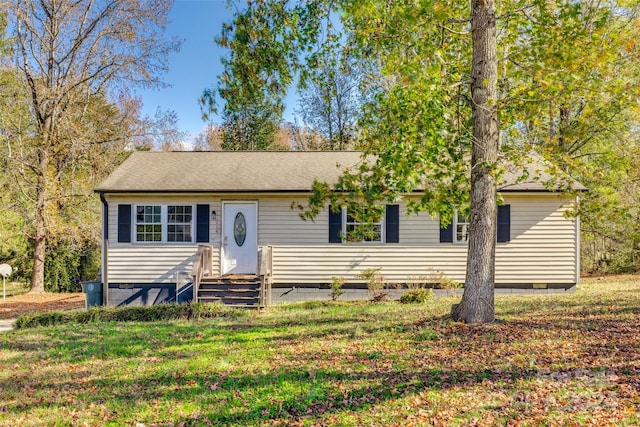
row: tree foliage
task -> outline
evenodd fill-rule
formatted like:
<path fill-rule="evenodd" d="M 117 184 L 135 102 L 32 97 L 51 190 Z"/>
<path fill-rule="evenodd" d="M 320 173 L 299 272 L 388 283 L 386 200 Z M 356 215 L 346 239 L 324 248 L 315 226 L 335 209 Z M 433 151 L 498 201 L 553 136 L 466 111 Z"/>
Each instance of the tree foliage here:
<path fill-rule="evenodd" d="M 322 27 L 321 22 L 326 16 L 331 7 L 323 1 L 300 2 L 292 5 L 286 0 L 271 1 L 261 0 L 248 2 L 245 9 L 235 14 L 232 22 L 224 25 L 220 36 L 215 39 L 219 46 L 229 49 L 229 56 L 222 59 L 224 70 L 218 78 L 217 88 L 204 90 L 201 103 L 205 112 L 217 112 L 222 100 L 223 149 L 234 150 L 258 149 L 263 150 L 272 148 L 284 109 L 284 97 L 295 79 L 298 71 L 306 72 L 301 66 L 307 58 L 313 58 L 313 52 L 309 42 L 317 39 Z"/>
<path fill-rule="evenodd" d="M 309 50 L 322 45 L 322 23 L 331 18 L 331 13 L 311 18 L 303 13 L 310 9 L 338 12 L 346 39 L 341 54 L 357 62 L 373 64 L 378 73 L 367 81 L 372 96 L 362 106 L 359 122 L 357 147 L 364 151 L 363 163 L 346 172 L 334 188 L 317 182 L 312 197 L 300 215 L 311 219 L 329 204 L 334 207 L 367 204 L 369 221 L 377 221 L 382 213 L 379 203 L 391 201 L 421 185 L 427 188 L 423 198 L 409 206 L 412 211 L 425 210 L 447 221 L 455 207 L 471 207 L 471 229 L 466 288 L 479 279 L 483 295 L 469 300 L 491 303 L 488 292 L 493 286 L 493 250 L 495 218 L 495 183 L 500 174 L 499 143 L 502 157 L 518 163 L 529 150 L 538 151 L 588 183 L 595 181 L 588 176 L 605 164 L 630 165 L 616 160 L 624 153 L 634 153 L 637 147 L 638 63 L 638 1 L 584 2 L 535 0 L 499 2 L 494 12 L 493 2 L 471 1 L 471 5 L 452 1 L 429 0 L 415 3 L 375 1 L 316 2 L 250 2 L 247 13 L 238 11 L 234 22 L 251 21 L 250 39 L 253 44 L 267 31 L 267 40 L 278 40 L 278 61 L 271 61 L 229 43 L 235 59 L 250 61 L 253 74 L 265 73 L 277 89 L 263 94 L 281 98 L 304 60 L 312 69 L 319 70 L 317 56 L 304 56 Z M 583 214 L 599 205 L 588 201 L 602 196 L 595 193 L 583 201 Z M 241 87 L 245 84 L 232 73 L 223 76 Z M 633 147 L 622 148 L 618 140 L 623 134 Z M 492 319 L 492 314 L 480 320 L 463 316 L 464 320 L 483 322 Z M 227 35 L 233 34 L 234 26 L 229 26 Z M 482 255 L 473 252 L 482 245 Z M 491 263 L 483 262 L 488 253 Z M 491 63 L 495 69 L 483 68 Z"/>
<path fill-rule="evenodd" d="M 3 157 L 0 161 L 0 204 L 2 211 L 0 218 L 0 263 L 9 263 L 13 268 L 12 280 L 25 280 L 27 272 L 31 271 L 31 263 L 28 245 L 28 240 L 22 231 L 25 226 L 25 214 L 18 209 L 24 198 L 10 175 L 8 164 L 11 160 L 5 157 L 11 157 L 12 140 L 20 135 L 17 131 L 23 127 L 29 128 L 28 112 L 23 104 L 15 101 L 23 95 L 16 73 L 7 67 L 7 59 L 10 53 L 11 43 L 6 37 L 7 20 L 4 11 L 0 11 L 0 99 L 6 99 L 14 101 L 9 103 L 2 102 L 0 110 L 0 153 Z"/>
<path fill-rule="evenodd" d="M 584 2 L 537 2 L 510 20 L 509 25 L 518 25 L 521 36 L 528 42 L 527 49 L 513 44 L 504 49 L 503 83 L 510 96 L 503 109 L 506 123 L 512 124 L 505 134 L 507 138 L 537 150 L 569 172 L 590 189 L 582 195 L 579 209 L 583 234 L 583 266 L 587 269 L 628 271 L 638 269 L 640 257 L 636 228 L 638 192 L 636 181 L 639 136 L 638 132 L 640 96 L 640 51 L 638 42 L 640 35 L 639 2 Z"/>
<path fill-rule="evenodd" d="M 48 249 L 45 264 L 45 290 L 49 292 L 82 292 L 81 281 L 86 280 L 96 280 L 98 277 L 98 272 L 100 264 L 100 247 L 90 242 L 79 247 L 72 242 L 57 242 L 55 246 L 50 246 Z"/>
<path fill-rule="evenodd" d="M 136 144 L 143 147 L 165 151 L 184 151 L 186 148 L 185 143 L 187 136 L 187 132 L 182 131 L 179 126 L 179 119 L 177 113 L 173 110 L 163 110 L 158 107 L 153 118 L 149 117 L 142 118 L 141 128 L 141 132 L 137 139 Z"/>
<path fill-rule="evenodd" d="M 125 157 L 126 136 L 132 129 L 128 127 L 132 119 L 124 116 L 125 106 L 110 103 L 96 96 L 85 108 L 81 132 L 110 139 L 108 143 L 75 147 L 78 152 L 67 154 L 68 170 L 61 170 L 57 177 L 55 192 L 48 192 L 52 200 L 46 211 L 48 226 L 48 235 L 45 253 L 45 290 L 69 290 L 59 277 L 67 275 L 72 278 L 79 277 L 73 268 L 65 272 L 61 268 L 77 264 L 84 268 L 82 260 L 72 260 L 69 254 L 78 254 L 94 250 L 99 239 L 99 229 L 100 205 L 92 193 L 93 187 L 109 173 L 111 169 Z M 14 277 L 31 279 L 34 263 L 33 259 L 35 231 L 33 227 L 36 179 L 30 166 L 39 149 L 25 94 L 18 76 L 13 69 L 5 69 L 0 74 L 4 83 L 0 92 L 3 107 L 0 113 L 0 143 L 2 172 L 0 176 L 1 202 L 5 213 L 0 220 L 0 233 L 5 237 L 2 244 L 10 255 L 4 260 L 11 262 L 19 273 Z M 55 260 L 61 256 L 68 260 Z M 65 249 L 72 246 L 73 251 Z M 48 270 L 55 266 L 55 271 Z"/>
<path fill-rule="evenodd" d="M 213 123 L 208 123 L 204 130 L 197 134 L 194 140 L 193 149 L 195 151 L 216 151 L 221 150 L 222 144 L 222 140 L 223 136 L 221 127 L 216 125 Z"/>
<path fill-rule="evenodd" d="M 344 150 L 352 147 L 356 137 L 356 122 L 358 118 L 363 98 L 360 91 L 363 84 L 363 72 L 359 68 L 358 64 L 347 59 L 343 61 L 337 56 L 336 49 L 326 45 L 315 61 L 315 68 L 310 70 L 308 82 L 301 92 L 298 104 L 298 112 L 302 117 L 303 122 L 311 131 L 321 134 L 327 142 L 327 148 L 333 150 Z"/>
<path fill-rule="evenodd" d="M 323 135 L 309 127 L 300 125 L 296 122 L 292 123 L 284 123 L 283 128 L 288 133 L 291 149 L 298 151 L 316 151 L 329 149 L 329 145 L 326 138 Z"/>
<path fill-rule="evenodd" d="M 47 241 L 59 235 L 72 236 L 76 233 L 96 233 L 96 226 L 84 228 L 82 217 L 90 214 L 94 219 L 98 209 L 97 202 L 87 203 L 94 185 L 113 165 L 114 157 L 108 153 L 119 152 L 126 145 L 132 119 L 124 114 L 129 110 L 119 108 L 117 90 L 132 85 L 159 85 L 158 74 L 166 69 L 167 54 L 179 47 L 176 41 L 163 39 L 162 35 L 171 3 L 164 1 L 139 2 L 134 0 L 61 2 L 55 1 L 13 0 L 5 5 L 13 24 L 14 58 L 12 69 L 16 78 L 17 96 L 2 98 L 3 105 L 21 109 L 14 118 L 11 130 L 13 137 L 5 139 L 12 183 L 21 195 L 26 219 L 26 233 L 33 248 L 32 291 L 44 291 L 44 271 Z"/>
<path fill-rule="evenodd" d="M 231 151 L 242 150 L 268 150 L 273 148 L 275 136 L 278 129 L 279 116 L 272 111 L 269 103 L 265 102 L 256 103 L 255 100 L 245 104 L 234 104 L 239 111 L 234 111 L 224 110 L 222 128 L 223 133 L 222 144 L 222 149 Z"/>
<path fill-rule="evenodd" d="M 10 41 L 6 37 L 7 26 L 8 22 L 7 17 L 7 13 L 3 10 L 0 9 L 0 58 L 4 59 L 8 55 L 10 51 Z"/>

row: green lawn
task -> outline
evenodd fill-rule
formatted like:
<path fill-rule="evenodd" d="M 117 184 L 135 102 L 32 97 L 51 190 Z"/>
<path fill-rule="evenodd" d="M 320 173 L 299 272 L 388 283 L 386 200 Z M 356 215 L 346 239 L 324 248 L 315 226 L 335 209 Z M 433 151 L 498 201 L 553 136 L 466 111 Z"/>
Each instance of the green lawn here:
<path fill-rule="evenodd" d="M 208 320 L 143 323 L 72 324 L 15 331 L 0 336 L 0 425 L 215 425 L 490 425 L 640 425 L 640 281 L 630 276 L 612 281 L 589 280 L 574 294 L 558 296 L 497 297 L 497 314 L 500 321 L 486 327 L 471 327 L 449 321 L 448 312 L 455 299 L 437 299 L 423 305 L 403 305 L 396 303 L 304 304 L 274 308 L 264 312 L 249 312 L 240 317 Z"/>

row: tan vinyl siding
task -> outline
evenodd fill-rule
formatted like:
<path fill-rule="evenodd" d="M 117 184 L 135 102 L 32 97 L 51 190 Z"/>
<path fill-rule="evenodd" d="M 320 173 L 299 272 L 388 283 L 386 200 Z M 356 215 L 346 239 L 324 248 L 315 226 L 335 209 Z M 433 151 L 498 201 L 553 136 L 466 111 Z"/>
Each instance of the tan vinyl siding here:
<path fill-rule="evenodd" d="M 131 284 L 136 283 L 174 283 L 177 272 L 185 272 L 190 275 L 194 256 L 197 250 L 198 243 L 174 243 L 170 244 L 130 243 L 118 243 L 118 204 L 137 205 L 141 204 L 176 205 L 210 204 L 210 211 L 216 210 L 216 220 L 210 220 L 209 226 L 210 232 L 210 242 L 205 244 L 213 247 L 213 262 L 212 269 L 214 274 L 218 276 L 220 269 L 220 251 L 219 247 L 220 237 L 221 204 L 219 199 L 203 196 L 122 195 L 106 197 L 109 207 L 108 227 L 109 231 L 108 272 L 108 283 L 114 283 Z M 195 237 L 195 219 L 193 232 Z"/>
<path fill-rule="evenodd" d="M 144 249 L 137 245 L 130 245 L 114 248 L 110 248 L 109 255 L 110 266 L 109 271 L 109 283 L 176 283 L 176 273 L 190 273 L 196 250 L 194 245 L 145 245 Z"/>
<path fill-rule="evenodd" d="M 412 276 L 424 275 L 439 269 L 447 272 L 450 277 L 461 281 L 465 278 L 458 273 L 464 271 L 466 259 L 466 247 L 451 247 L 441 249 L 435 246 L 430 247 L 386 245 L 353 246 L 349 245 L 324 245 L 320 246 L 277 246 L 273 248 L 274 283 L 329 283 L 332 276 L 343 277 L 349 282 L 363 282 L 355 276 L 367 268 L 383 267 L 381 273 L 389 282 L 405 282 Z"/>
<path fill-rule="evenodd" d="M 439 221 L 423 213 L 407 217 L 402 203 L 401 208 L 400 243 L 384 245 L 326 244 L 327 214 L 322 213 L 315 226 L 324 233 L 323 237 L 303 246 L 284 241 L 288 235 L 284 230 L 272 230 L 272 235 L 284 235 L 276 240 L 282 244 L 274 244 L 273 255 L 274 283 L 328 283 L 332 276 L 342 276 L 348 281 L 360 281 L 355 276 L 364 269 L 382 267 L 382 273 L 388 281 L 402 283 L 416 276 L 429 275 L 439 270 L 455 280 L 464 281 L 467 246 L 449 243 L 439 243 Z M 511 204 L 511 242 L 496 244 L 496 283 L 501 284 L 532 283 L 575 283 L 577 260 L 576 233 L 576 219 L 564 217 L 568 204 L 556 195 L 505 196 L 505 203 Z M 295 234 L 306 236 L 299 228 Z M 278 224 L 273 219 L 270 224 Z M 265 239 L 262 244 L 270 243 Z"/>
<path fill-rule="evenodd" d="M 154 245 L 129 243 L 117 243 L 117 204 L 189 204 L 208 203 L 211 210 L 216 210 L 216 220 L 210 220 L 210 244 L 213 248 L 213 272 L 218 275 L 220 270 L 220 246 L 222 222 L 222 201 L 245 200 L 258 202 L 258 245 L 272 245 L 274 282 L 284 284 L 329 283 L 332 276 L 342 276 L 351 282 L 360 281 L 355 276 L 364 269 L 382 267 L 382 274 L 390 282 L 405 282 L 413 277 L 428 275 L 440 270 L 455 280 L 464 281 L 467 245 L 439 243 L 439 220 L 424 213 L 407 217 L 405 203 L 400 203 L 399 244 L 328 244 L 328 213 L 323 210 L 314 221 L 301 221 L 297 209 L 291 209 L 292 204 L 306 204 L 306 194 L 227 196 L 215 195 L 187 195 L 181 196 L 125 195 L 109 197 L 109 281 L 113 283 L 151 283 L 159 281 L 174 281 L 167 277 L 178 269 L 189 269 L 197 244 Z M 511 204 L 511 241 L 496 244 L 496 283 L 501 284 L 560 283 L 576 283 L 577 259 L 577 220 L 564 215 L 569 203 L 555 194 L 505 194 L 505 203 Z"/>
<path fill-rule="evenodd" d="M 259 202 L 259 245 L 293 245 L 326 244 L 328 240 L 328 213 L 325 209 L 313 220 L 304 221 L 300 219 L 297 209 L 291 209 L 291 205 L 306 204 L 306 195 L 299 196 L 261 198 Z M 403 202 L 400 206 L 400 242 L 409 245 L 423 245 L 426 239 L 439 234 L 439 222 L 431 220 L 430 216 L 423 212 L 418 215 L 406 216 L 406 206 Z"/>
<path fill-rule="evenodd" d="M 144 249 L 137 245 L 121 245 L 117 247 L 109 247 L 109 257 L 108 282 L 129 284 L 138 283 L 175 283 L 177 273 L 183 273 L 190 274 L 194 257 L 198 247 L 194 245 L 144 245 Z M 219 275 L 219 248 L 213 246 L 213 275 Z"/>
<path fill-rule="evenodd" d="M 313 221 L 300 219 L 297 209 L 291 209 L 292 203 L 299 203 L 306 204 L 306 195 L 297 197 L 293 196 L 269 197 L 260 199 L 258 205 L 258 215 L 259 219 L 258 230 L 258 245 L 295 245 L 322 244 L 328 242 L 328 214 L 323 212 Z"/>
<path fill-rule="evenodd" d="M 432 219 L 427 213 L 423 212 L 419 214 L 413 214 L 407 217 L 406 210 L 406 205 L 401 204 L 400 209 L 400 234 L 399 245 L 423 246 L 427 241 L 431 244 L 435 244 L 439 242 L 440 225 L 438 218 Z"/>
<path fill-rule="evenodd" d="M 121 245 L 117 247 L 109 247 L 109 257 L 108 282 L 129 284 L 136 283 L 175 283 L 177 273 L 183 273 L 190 274 L 194 257 L 197 250 L 197 245 L 144 245 L 144 249 L 138 245 Z M 213 246 L 213 275 L 219 275 L 219 248 Z"/>
<path fill-rule="evenodd" d="M 564 214 L 571 206 L 567 199 L 563 200 L 556 195 L 523 195 L 519 196 L 506 196 L 505 201 L 511 204 L 511 241 L 497 246 L 496 255 L 496 283 L 577 283 L 576 273 L 578 258 L 576 242 L 577 230 L 577 220 Z"/>

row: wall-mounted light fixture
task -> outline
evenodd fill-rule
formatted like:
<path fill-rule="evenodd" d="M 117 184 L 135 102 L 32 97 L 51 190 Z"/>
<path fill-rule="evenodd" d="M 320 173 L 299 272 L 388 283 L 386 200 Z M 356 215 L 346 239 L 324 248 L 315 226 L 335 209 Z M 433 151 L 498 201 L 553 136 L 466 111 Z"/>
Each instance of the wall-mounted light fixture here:
<path fill-rule="evenodd" d="M 216 220 L 217 216 L 216 212 L 217 211 L 213 210 L 211 212 L 211 218 L 212 220 Z"/>

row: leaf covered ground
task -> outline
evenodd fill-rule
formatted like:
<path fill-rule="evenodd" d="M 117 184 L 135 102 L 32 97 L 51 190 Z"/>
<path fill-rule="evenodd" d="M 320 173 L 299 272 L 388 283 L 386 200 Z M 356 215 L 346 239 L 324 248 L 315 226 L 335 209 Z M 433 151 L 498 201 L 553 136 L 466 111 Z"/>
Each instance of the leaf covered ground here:
<path fill-rule="evenodd" d="M 24 293 L 24 294 L 7 297 L 5 300 L 0 299 L 0 319 L 15 319 L 22 315 L 47 311 L 64 311 L 81 308 L 85 307 L 85 297 L 83 293 Z"/>
<path fill-rule="evenodd" d="M 299 304 L 222 319 L 145 323 L 72 324 L 16 331 L 0 335 L 0 425 L 252 425 L 455 426 L 640 425 L 640 282 L 635 276 L 605 280 L 589 279 L 574 294 L 547 296 L 506 296 L 497 298 L 498 323 L 476 328 L 449 321 L 448 312 L 455 299 L 436 299 L 422 305 L 402 305 L 397 303 Z"/>

